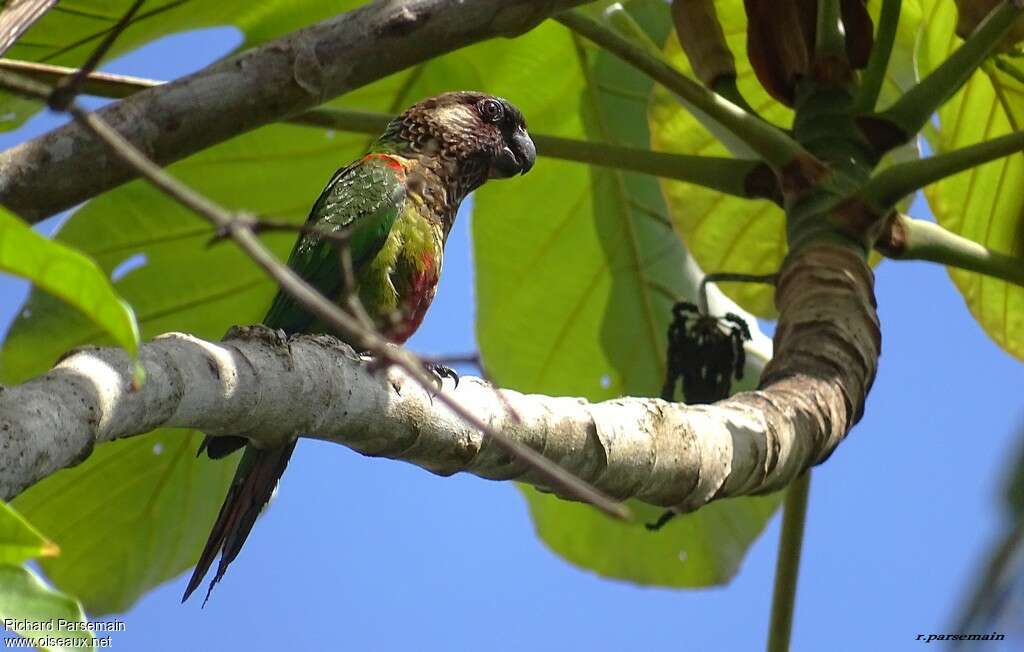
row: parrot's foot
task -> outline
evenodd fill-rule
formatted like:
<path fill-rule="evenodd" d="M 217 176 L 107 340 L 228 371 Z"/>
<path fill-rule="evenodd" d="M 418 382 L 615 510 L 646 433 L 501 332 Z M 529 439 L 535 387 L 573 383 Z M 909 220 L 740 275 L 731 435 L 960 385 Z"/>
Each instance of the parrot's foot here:
<path fill-rule="evenodd" d="M 443 388 L 444 378 L 448 378 L 454 381 L 455 388 L 457 388 L 460 380 L 459 374 L 449 367 L 442 364 L 432 363 L 426 363 L 426 368 L 435 378 L 439 393 Z"/>
<path fill-rule="evenodd" d="M 665 510 L 654 523 L 645 523 L 645 528 L 649 531 L 657 531 L 659 530 L 676 516 L 677 516 L 677 513 L 671 510 Z"/>

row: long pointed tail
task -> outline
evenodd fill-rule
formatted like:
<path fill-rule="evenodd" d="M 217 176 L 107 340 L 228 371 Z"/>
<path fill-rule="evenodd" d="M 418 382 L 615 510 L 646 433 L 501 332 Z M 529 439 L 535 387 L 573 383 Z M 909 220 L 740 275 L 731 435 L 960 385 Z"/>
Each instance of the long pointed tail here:
<path fill-rule="evenodd" d="M 209 586 L 204 604 L 215 586 L 240 551 L 260 512 L 270 499 L 295 447 L 295 441 L 285 447 L 272 449 L 258 449 L 247 445 L 226 497 L 181 601 L 186 601 L 203 580 L 218 553 L 222 555 L 214 577 Z"/>

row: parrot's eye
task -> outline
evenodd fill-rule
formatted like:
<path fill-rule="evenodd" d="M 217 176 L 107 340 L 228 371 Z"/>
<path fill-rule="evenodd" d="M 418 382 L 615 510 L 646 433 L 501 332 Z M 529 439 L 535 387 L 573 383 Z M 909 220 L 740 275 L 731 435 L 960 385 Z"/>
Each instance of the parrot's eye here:
<path fill-rule="evenodd" d="M 504 110 L 500 102 L 491 98 L 487 98 L 480 101 L 477 106 L 479 114 L 487 121 L 493 123 L 497 123 L 503 118 Z"/>

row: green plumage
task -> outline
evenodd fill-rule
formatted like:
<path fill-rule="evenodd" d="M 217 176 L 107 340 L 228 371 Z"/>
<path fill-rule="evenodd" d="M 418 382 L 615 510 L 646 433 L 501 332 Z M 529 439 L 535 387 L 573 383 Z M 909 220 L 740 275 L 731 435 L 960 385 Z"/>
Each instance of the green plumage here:
<path fill-rule="evenodd" d="M 359 300 L 382 336 L 401 344 L 416 330 L 433 298 L 439 278 L 445 240 L 462 198 L 489 178 L 525 173 L 533 165 L 535 150 L 519 111 L 503 100 L 478 93 L 460 92 L 441 95 L 416 104 L 394 121 L 366 155 L 335 173 L 313 206 L 306 225 L 288 260 L 288 266 L 325 296 L 339 302 L 346 295 L 340 245 L 324 233 L 344 234 Z M 222 557 L 209 590 L 220 580 L 229 564 L 238 554 L 261 509 L 267 503 L 295 447 L 295 442 L 279 448 L 261 449 L 248 445 L 245 437 L 207 437 L 202 448 L 214 459 L 246 447 L 223 505 L 185 593 L 184 600 L 197 588 L 219 551 Z M 278 293 L 268 311 L 263 324 L 290 334 L 327 331 L 322 324 L 283 291 Z"/>

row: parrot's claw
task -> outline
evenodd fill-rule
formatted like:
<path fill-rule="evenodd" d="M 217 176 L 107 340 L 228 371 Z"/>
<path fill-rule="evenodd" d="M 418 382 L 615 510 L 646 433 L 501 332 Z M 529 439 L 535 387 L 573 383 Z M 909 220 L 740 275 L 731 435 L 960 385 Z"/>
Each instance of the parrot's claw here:
<path fill-rule="evenodd" d="M 677 515 L 677 513 L 671 510 L 665 510 L 654 523 L 645 523 L 645 528 L 649 531 L 655 532 L 659 530 Z"/>
<path fill-rule="evenodd" d="M 428 363 L 426 366 L 429 372 L 432 373 L 438 386 L 438 393 L 443 389 L 444 377 L 453 380 L 455 389 L 457 388 L 461 377 L 452 369 L 442 364 Z"/>

